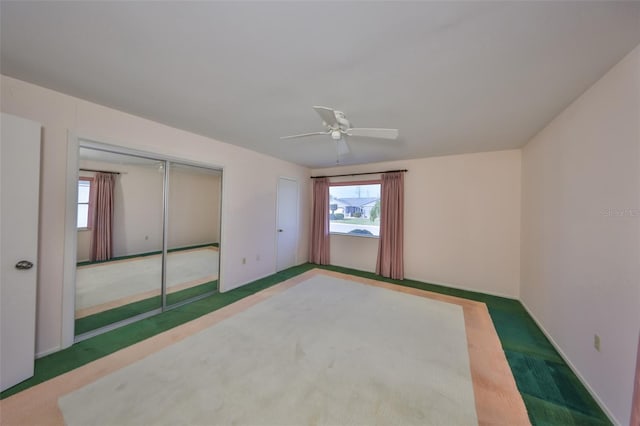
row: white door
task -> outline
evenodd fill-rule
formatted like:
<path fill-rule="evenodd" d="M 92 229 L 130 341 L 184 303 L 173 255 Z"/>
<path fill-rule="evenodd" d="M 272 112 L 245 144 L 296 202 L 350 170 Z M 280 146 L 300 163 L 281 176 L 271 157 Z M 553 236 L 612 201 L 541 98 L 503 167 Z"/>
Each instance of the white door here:
<path fill-rule="evenodd" d="M 35 348 L 36 295 L 39 195 L 41 125 L 37 123 L 7 114 L 2 114 L 0 118 L 1 135 L 0 140 L 0 258 L 1 265 L 0 280 L 0 390 L 4 390 L 32 376 L 34 367 Z"/>
<path fill-rule="evenodd" d="M 280 178 L 278 183 L 277 200 L 277 272 L 296 265 L 296 261 L 298 238 L 298 184 L 296 180 L 285 178 Z"/>

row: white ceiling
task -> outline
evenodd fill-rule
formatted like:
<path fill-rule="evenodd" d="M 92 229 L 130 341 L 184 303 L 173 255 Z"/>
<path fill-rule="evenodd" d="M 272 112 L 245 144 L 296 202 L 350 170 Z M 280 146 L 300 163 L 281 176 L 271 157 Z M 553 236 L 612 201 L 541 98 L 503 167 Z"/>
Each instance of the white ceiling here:
<path fill-rule="evenodd" d="M 151 2 L 4 2 L 0 3 L 1 73 L 160 122 L 311 167 L 335 166 L 336 153 L 328 135 L 281 142 L 278 136 L 322 130 L 321 121 L 310 106 L 321 105 L 342 109 L 355 127 L 388 127 L 401 129 L 398 142 L 350 138 L 352 153 L 340 160 L 349 164 L 515 148 L 521 146 L 640 42 L 640 2 Z"/>

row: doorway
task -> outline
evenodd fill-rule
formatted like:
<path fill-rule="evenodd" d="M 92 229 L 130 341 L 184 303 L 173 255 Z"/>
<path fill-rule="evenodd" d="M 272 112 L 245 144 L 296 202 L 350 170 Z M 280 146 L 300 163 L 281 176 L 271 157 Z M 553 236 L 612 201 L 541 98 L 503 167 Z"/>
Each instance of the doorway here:
<path fill-rule="evenodd" d="M 296 179 L 282 177 L 278 179 L 277 196 L 277 259 L 276 270 L 280 271 L 296 265 L 297 261 L 298 225 L 298 183 Z"/>

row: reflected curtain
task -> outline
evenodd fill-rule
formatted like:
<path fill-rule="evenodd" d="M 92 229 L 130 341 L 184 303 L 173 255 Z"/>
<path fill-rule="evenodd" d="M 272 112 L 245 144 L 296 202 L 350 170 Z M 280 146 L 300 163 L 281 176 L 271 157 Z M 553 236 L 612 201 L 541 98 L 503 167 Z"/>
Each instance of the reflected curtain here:
<path fill-rule="evenodd" d="M 635 378 L 634 385 L 634 391 L 632 403 L 632 410 L 631 415 L 630 426 L 635 426 L 640 425 L 640 336 L 639 334 L 638 344 L 636 366 Z"/>
<path fill-rule="evenodd" d="M 328 265 L 330 257 L 329 220 L 329 178 L 318 178 L 314 179 L 313 190 L 312 219 L 312 223 L 310 247 L 310 262 L 322 265 Z"/>
<path fill-rule="evenodd" d="M 90 257 L 91 261 L 97 261 L 108 260 L 113 257 L 113 236 L 112 229 L 113 221 L 114 199 L 115 175 L 110 173 L 96 173 L 94 180 L 94 186 L 93 199 L 94 203 L 93 210 L 93 223 L 91 247 Z"/>
<path fill-rule="evenodd" d="M 400 280 L 404 279 L 403 252 L 403 238 L 404 232 L 403 228 L 404 216 L 404 172 L 394 172 L 382 174 L 381 194 L 380 217 L 380 233 L 376 273 L 381 276 Z"/>

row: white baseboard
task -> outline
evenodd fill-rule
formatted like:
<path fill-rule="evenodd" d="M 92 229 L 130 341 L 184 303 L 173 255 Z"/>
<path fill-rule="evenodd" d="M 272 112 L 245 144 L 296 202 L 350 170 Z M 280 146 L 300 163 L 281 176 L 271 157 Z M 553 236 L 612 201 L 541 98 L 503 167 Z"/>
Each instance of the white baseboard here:
<path fill-rule="evenodd" d="M 419 282 L 427 284 L 431 284 L 444 287 L 460 290 L 483 294 L 505 298 L 513 300 L 519 300 L 518 296 L 503 294 L 503 293 L 487 291 L 482 289 L 472 288 L 457 285 L 449 283 L 438 282 L 422 278 L 418 278 L 406 276 L 405 279 Z M 356 270 L 363 272 L 371 273 L 375 274 L 375 269 L 373 270 L 359 269 L 352 266 L 346 265 L 341 265 L 332 263 L 328 266 L 333 266 Z"/>
<path fill-rule="evenodd" d="M 56 352 L 60 351 L 63 348 L 60 346 L 55 346 L 57 347 L 50 348 L 43 351 L 38 352 L 35 354 L 35 358 L 38 359 Z"/>
<path fill-rule="evenodd" d="M 247 285 L 264 278 L 266 278 L 275 274 L 275 272 L 271 272 L 260 276 L 256 278 L 253 278 L 232 288 L 228 289 L 223 289 L 225 290 L 219 289 L 220 294 L 221 293 L 225 293 Z"/>
<path fill-rule="evenodd" d="M 564 361 L 570 368 L 587 390 L 610 420 L 615 425 L 620 426 L 621 424 L 616 418 L 599 396 L 591 387 L 579 371 L 573 364 L 561 348 L 531 311 L 521 299 L 520 301 L 527 312 L 554 347 Z"/>
<path fill-rule="evenodd" d="M 497 292 L 494 292 L 461 286 L 448 283 L 437 282 L 429 280 L 425 280 L 417 278 L 405 277 L 405 279 L 421 282 L 427 284 L 431 284 L 454 289 L 459 290 L 499 297 L 514 300 L 519 300 L 518 296 L 509 295 Z"/>

